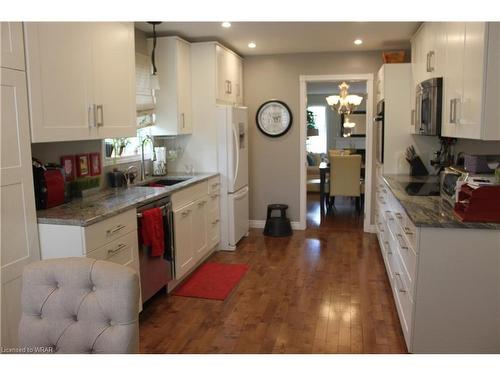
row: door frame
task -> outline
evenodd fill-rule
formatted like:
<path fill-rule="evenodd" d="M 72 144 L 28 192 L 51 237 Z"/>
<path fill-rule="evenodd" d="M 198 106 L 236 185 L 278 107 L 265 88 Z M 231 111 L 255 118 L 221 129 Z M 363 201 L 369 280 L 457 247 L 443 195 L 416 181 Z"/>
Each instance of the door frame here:
<path fill-rule="evenodd" d="M 364 219 L 364 231 L 374 233 L 375 229 L 371 222 L 371 218 L 373 210 L 372 190 L 373 162 L 373 128 L 370 121 L 373 117 L 373 93 L 374 73 L 368 73 L 364 74 L 343 74 L 321 75 L 299 75 L 300 116 L 300 157 L 299 161 L 300 173 L 300 229 L 306 229 L 307 201 L 307 180 L 306 135 L 307 88 L 307 82 L 353 80 L 362 80 L 367 82 L 367 91 L 366 114 L 367 122 L 365 152 L 366 152 L 365 163 L 365 182 Z"/>

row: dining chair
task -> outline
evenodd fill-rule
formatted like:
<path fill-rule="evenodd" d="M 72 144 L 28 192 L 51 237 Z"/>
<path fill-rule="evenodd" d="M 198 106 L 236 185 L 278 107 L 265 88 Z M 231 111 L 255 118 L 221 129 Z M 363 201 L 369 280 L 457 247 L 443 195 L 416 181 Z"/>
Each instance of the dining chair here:
<path fill-rule="evenodd" d="M 361 197 L 364 192 L 364 184 L 360 177 L 361 173 L 361 155 L 357 154 L 351 155 L 340 155 L 330 154 L 330 187 L 329 208 L 333 208 L 335 197 L 337 196 L 356 197 L 356 208 L 359 214 L 361 211 Z"/>
<path fill-rule="evenodd" d="M 347 155 L 354 154 L 354 150 L 350 149 L 330 149 L 329 152 L 329 156 L 334 155 Z"/>

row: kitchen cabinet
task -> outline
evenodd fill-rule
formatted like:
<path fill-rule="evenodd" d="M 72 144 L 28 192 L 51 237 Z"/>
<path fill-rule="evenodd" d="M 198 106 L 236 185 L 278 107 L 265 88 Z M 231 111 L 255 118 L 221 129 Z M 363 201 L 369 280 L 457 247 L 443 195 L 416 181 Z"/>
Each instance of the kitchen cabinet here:
<path fill-rule="evenodd" d="M 217 100 L 222 103 L 237 104 L 242 104 L 242 63 L 241 58 L 232 51 L 218 44 L 215 45 L 216 55 L 217 77 Z"/>
<path fill-rule="evenodd" d="M 412 40 L 412 60 L 413 86 L 423 80 L 433 77 L 443 77 L 442 136 L 450 137 L 489 140 L 500 140 L 500 112 L 498 104 L 500 79 L 500 27 L 499 23 L 471 22 L 449 22 L 445 23 L 424 23 Z M 412 104 L 413 112 L 416 104 Z"/>
<path fill-rule="evenodd" d="M 412 353 L 500 353 L 500 334 L 497 329 L 498 325 L 498 304 L 500 300 L 497 287 L 499 270 L 498 257 L 500 238 L 500 230 L 464 228 L 416 226 L 379 172 L 376 181 L 376 205 L 375 216 L 377 235 L 382 256 L 408 351 Z M 419 204 L 416 199 L 413 204 Z"/>
<path fill-rule="evenodd" d="M 135 101 L 135 53 L 133 24 L 113 22 L 105 23 L 49 23 L 24 23 L 24 31 L 30 111 L 31 133 L 32 142 L 42 142 L 99 139 L 110 137 L 136 136 Z"/>
<path fill-rule="evenodd" d="M 1 335 L 0 348 L 13 348 L 17 346 L 17 329 L 21 315 L 21 299 L 22 273 L 24 266 L 40 259 L 39 241 L 38 237 L 32 174 L 28 103 L 25 71 L 1 68 L 0 79 L 1 117 L 0 138 L 0 180 L 1 232 L 0 236 L 1 282 Z M 22 39 L 20 39 L 21 47 L 17 46 L 12 49 L 22 51 Z"/>
<path fill-rule="evenodd" d="M 2 68 L 7 68 L 25 71 L 22 23 L 20 22 L 1 22 L 1 60 L 0 58 Z"/>
<path fill-rule="evenodd" d="M 182 279 L 208 256 L 216 247 L 220 240 L 219 209 L 219 176 L 208 181 L 204 181 L 176 192 L 172 196 L 172 200 L 174 224 L 175 268 L 175 277 L 178 282 Z"/>
<path fill-rule="evenodd" d="M 155 58 L 160 84 L 160 90 L 155 91 L 156 101 L 156 122 L 152 129 L 153 135 L 178 135 L 191 134 L 193 129 L 192 112 L 191 67 L 191 48 L 189 43 L 178 37 L 158 37 L 155 53 Z M 149 53 L 151 53 L 152 47 L 152 40 L 148 39 L 148 45 Z"/>

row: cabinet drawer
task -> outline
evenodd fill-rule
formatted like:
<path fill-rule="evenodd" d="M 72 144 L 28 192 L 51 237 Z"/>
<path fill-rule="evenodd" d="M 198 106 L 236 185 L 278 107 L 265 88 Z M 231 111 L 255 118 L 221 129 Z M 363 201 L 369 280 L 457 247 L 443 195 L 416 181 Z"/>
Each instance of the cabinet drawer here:
<path fill-rule="evenodd" d="M 398 202 L 398 206 L 394 215 L 398 222 L 402 232 L 408 244 L 414 251 L 418 251 L 418 238 L 417 233 L 418 229 L 409 218 L 402 207 L 401 207 Z"/>
<path fill-rule="evenodd" d="M 207 185 L 207 181 L 203 181 L 192 186 L 190 186 L 172 194 L 172 198 L 171 198 L 173 209 L 176 210 L 207 195 L 208 188 Z"/>
<path fill-rule="evenodd" d="M 207 226 L 208 224 L 208 248 L 211 249 L 220 241 L 220 221 L 218 209 L 217 211 L 213 211 L 209 212 L 207 217 L 208 221 Z"/>
<path fill-rule="evenodd" d="M 220 214 L 219 215 L 220 207 L 220 194 L 217 192 L 213 193 L 211 193 L 208 198 L 208 202 L 207 207 L 208 212 L 216 212 L 217 218 L 219 218 Z"/>
<path fill-rule="evenodd" d="M 398 313 L 406 342 L 408 347 L 410 343 L 412 323 L 413 313 L 413 301 L 410 295 L 408 287 L 405 283 L 403 278 L 401 275 L 401 266 L 398 257 L 394 256 L 392 259 L 393 271 L 393 293 Z"/>
<path fill-rule="evenodd" d="M 131 267 L 138 273 L 137 263 L 138 255 L 138 248 L 137 231 L 133 231 L 103 246 L 88 253 L 86 257 L 100 260 L 104 260 Z"/>
<path fill-rule="evenodd" d="M 211 195 L 215 193 L 219 193 L 220 191 L 220 180 L 219 176 L 218 176 L 208 180 L 208 194 Z"/>
<path fill-rule="evenodd" d="M 416 254 L 412 248 L 408 245 L 404 236 L 401 232 L 396 232 L 395 237 L 401 259 L 403 271 L 409 283 L 409 286 L 412 290 L 415 282 L 416 266 L 417 261 Z"/>
<path fill-rule="evenodd" d="M 84 229 L 84 236 L 86 252 L 89 252 L 110 242 L 126 234 L 137 230 L 136 208 L 133 209 L 112 217 L 108 219 L 89 226 Z"/>

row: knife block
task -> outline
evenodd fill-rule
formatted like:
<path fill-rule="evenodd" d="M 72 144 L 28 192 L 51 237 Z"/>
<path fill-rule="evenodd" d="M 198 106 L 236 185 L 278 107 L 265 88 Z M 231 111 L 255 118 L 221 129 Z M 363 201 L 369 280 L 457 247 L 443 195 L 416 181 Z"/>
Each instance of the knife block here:
<path fill-rule="evenodd" d="M 412 159 L 406 159 L 410 165 L 410 175 L 413 176 L 426 176 L 429 174 L 425 166 L 419 156 L 417 156 Z"/>

